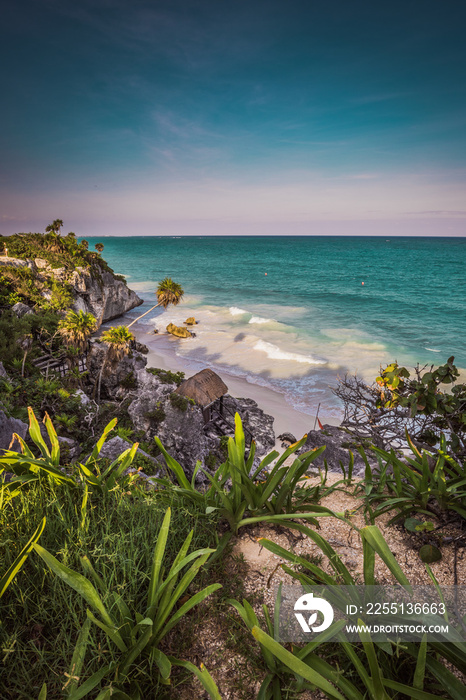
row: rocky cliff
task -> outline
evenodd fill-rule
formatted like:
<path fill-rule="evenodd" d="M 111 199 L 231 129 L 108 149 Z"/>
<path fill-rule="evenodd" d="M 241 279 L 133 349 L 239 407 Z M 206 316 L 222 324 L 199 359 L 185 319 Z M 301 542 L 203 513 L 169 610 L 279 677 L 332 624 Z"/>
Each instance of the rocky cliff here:
<path fill-rule="evenodd" d="M 76 311 L 90 312 L 97 320 L 99 326 L 105 322 L 122 315 L 133 308 L 143 303 L 134 291 L 128 288 L 125 281 L 107 270 L 103 270 L 96 266 L 90 267 L 76 267 L 72 270 L 62 267 L 54 268 L 45 260 L 40 258 L 30 259 L 23 259 L 3 256 L 0 260 L 0 265 L 10 267 L 15 269 L 26 268 L 36 284 L 36 288 L 45 300 L 50 301 L 53 295 L 53 285 L 57 283 L 65 287 L 72 297 L 71 308 Z"/>

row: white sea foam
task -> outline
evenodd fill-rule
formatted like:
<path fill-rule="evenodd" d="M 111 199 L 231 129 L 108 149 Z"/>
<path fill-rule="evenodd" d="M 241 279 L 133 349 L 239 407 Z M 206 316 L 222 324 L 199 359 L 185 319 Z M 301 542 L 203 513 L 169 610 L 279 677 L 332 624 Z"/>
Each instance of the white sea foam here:
<path fill-rule="evenodd" d="M 252 316 L 250 320 L 247 322 L 250 324 L 261 324 L 270 323 L 274 322 L 274 319 L 266 318 L 259 316 Z"/>
<path fill-rule="evenodd" d="M 243 309 L 236 307 L 235 308 L 234 306 L 229 308 L 230 313 L 232 316 L 236 316 L 241 315 L 248 313 L 248 312 Z"/>
<path fill-rule="evenodd" d="M 320 360 L 308 355 L 303 355 L 298 353 L 294 353 L 281 350 L 280 348 L 272 344 L 262 340 L 258 340 L 253 347 L 254 349 L 265 353 L 269 359 L 294 361 L 300 363 L 314 365 L 326 364 L 326 360 Z"/>
<path fill-rule="evenodd" d="M 437 353 L 441 352 L 441 350 L 427 347 L 425 347 L 425 349 L 431 352 L 433 352 Z"/>

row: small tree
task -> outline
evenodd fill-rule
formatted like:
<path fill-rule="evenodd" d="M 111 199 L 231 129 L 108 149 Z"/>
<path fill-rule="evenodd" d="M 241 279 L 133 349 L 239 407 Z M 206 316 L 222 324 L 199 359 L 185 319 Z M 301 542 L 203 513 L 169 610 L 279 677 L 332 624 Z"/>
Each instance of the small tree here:
<path fill-rule="evenodd" d="M 444 366 L 416 366 L 413 376 L 405 367 L 401 367 L 395 362 L 382 369 L 374 384 L 368 385 L 356 376 L 344 376 L 334 392 L 344 403 L 344 418 L 342 424 L 360 438 L 369 438 L 376 446 L 397 448 L 406 445 L 406 430 L 418 447 L 431 448 L 438 444 L 442 433 L 446 434 L 448 447 L 455 455 L 466 455 L 466 384 L 455 384 L 449 392 L 440 385 L 453 385 L 460 375 L 454 363 L 454 357 L 450 357 Z"/>
<path fill-rule="evenodd" d="M 98 243 L 94 246 L 98 253 L 101 253 L 103 251 L 104 247 L 104 245 L 102 243 Z"/>

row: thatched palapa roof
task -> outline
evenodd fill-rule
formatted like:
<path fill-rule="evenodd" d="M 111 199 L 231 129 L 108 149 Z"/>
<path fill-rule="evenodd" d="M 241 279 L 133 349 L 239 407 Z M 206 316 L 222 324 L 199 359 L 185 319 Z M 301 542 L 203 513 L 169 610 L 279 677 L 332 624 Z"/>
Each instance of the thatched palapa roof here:
<path fill-rule="evenodd" d="M 183 382 L 175 392 L 194 400 L 200 407 L 205 408 L 214 402 L 214 401 L 227 393 L 228 389 L 226 385 L 218 375 L 210 369 L 204 369 Z"/>

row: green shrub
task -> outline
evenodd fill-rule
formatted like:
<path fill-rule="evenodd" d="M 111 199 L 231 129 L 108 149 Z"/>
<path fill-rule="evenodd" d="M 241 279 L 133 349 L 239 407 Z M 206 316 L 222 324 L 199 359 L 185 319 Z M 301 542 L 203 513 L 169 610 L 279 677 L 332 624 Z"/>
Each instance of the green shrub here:
<path fill-rule="evenodd" d="M 175 408 L 184 413 L 187 409 L 189 405 L 195 405 L 195 402 L 193 400 L 176 393 L 177 392 L 172 392 L 169 397 L 171 405 Z"/>
<path fill-rule="evenodd" d="M 165 412 L 160 402 L 158 402 L 156 408 L 148 412 L 144 413 L 144 417 L 157 424 L 164 421 L 166 417 Z"/>
<path fill-rule="evenodd" d="M 156 368 L 146 368 L 146 371 L 158 377 L 162 383 L 166 384 L 175 383 L 178 387 L 184 380 L 185 375 L 184 372 L 172 372 L 169 370 L 164 370 Z"/>
<path fill-rule="evenodd" d="M 132 370 L 129 374 L 120 381 L 120 386 L 126 389 L 134 389 L 138 386 L 137 385 L 136 379 Z"/>

